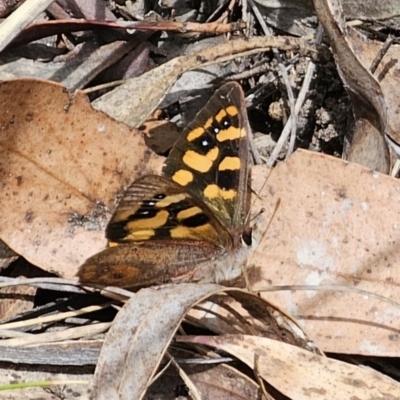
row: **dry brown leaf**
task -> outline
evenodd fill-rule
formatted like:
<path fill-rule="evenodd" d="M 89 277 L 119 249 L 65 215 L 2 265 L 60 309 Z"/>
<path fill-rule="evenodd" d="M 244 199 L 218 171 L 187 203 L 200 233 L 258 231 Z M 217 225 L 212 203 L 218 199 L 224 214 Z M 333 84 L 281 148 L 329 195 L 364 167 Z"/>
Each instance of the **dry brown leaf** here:
<path fill-rule="evenodd" d="M 261 167 L 252 168 L 253 188 L 263 199 L 262 205 L 268 210 L 256 221 L 260 226 L 266 226 L 278 199 L 282 201 L 265 236 L 258 247 L 255 256 L 249 263 L 256 265 L 249 273 L 255 290 L 277 285 L 341 285 L 378 294 L 400 303 L 399 281 L 400 271 L 400 254 L 397 249 L 400 238 L 400 226 L 397 219 L 400 214 L 400 184 L 398 180 L 369 170 L 361 166 L 320 154 L 299 150 L 286 162 L 279 164 L 272 172 L 265 185 L 266 170 Z M 324 351 L 372 355 L 399 356 L 398 338 L 400 334 L 397 322 L 400 315 L 400 307 L 366 295 L 329 291 L 282 291 L 278 293 L 264 293 L 264 296 L 300 320 L 306 331 Z"/>
<path fill-rule="evenodd" d="M 266 337 L 296 345 L 308 350 L 317 351 L 317 347 L 296 322 L 282 310 L 278 307 L 253 293 L 237 288 L 226 288 L 222 293 L 218 293 L 206 299 L 207 301 L 190 310 L 186 318 L 188 321 L 202 329 L 221 334 L 246 334 Z"/>
<path fill-rule="evenodd" d="M 65 277 L 74 276 L 78 267 L 87 257 L 105 248 L 104 227 L 114 207 L 116 194 L 135 179 L 138 174 L 157 172 L 162 163 L 148 151 L 140 134 L 92 109 L 85 95 L 78 92 L 71 98 L 61 85 L 38 80 L 17 80 L 0 83 L 0 102 L 2 110 L 0 118 L 1 133 L 0 138 L 0 202 L 2 206 L 0 218 L 0 238 L 19 254 L 41 268 L 53 271 Z"/>
<path fill-rule="evenodd" d="M 218 337 L 202 336 L 182 338 L 185 342 L 208 345 L 224 351 L 236 357 L 246 364 L 251 368 L 256 369 L 259 375 L 280 392 L 292 399 L 301 400 L 307 400 L 314 398 L 319 400 L 342 399 L 397 399 L 400 392 L 400 385 L 393 380 L 375 371 L 320 356 L 291 345 L 270 339 L 261 337 L 244 335 L 228 335 Z"/>
<path fill-rule="evenodd" d="M 181 133 L 175 124 L 169 121 L 154 119 L 150 119 L 145 122 L 144 126 L 141 127 L 141 131 L 143 128 L 144 138 L 147 146 L 151 149 L 158 154 L 164 154 L 171 149 L 173 145 L 176 141 Z"/>

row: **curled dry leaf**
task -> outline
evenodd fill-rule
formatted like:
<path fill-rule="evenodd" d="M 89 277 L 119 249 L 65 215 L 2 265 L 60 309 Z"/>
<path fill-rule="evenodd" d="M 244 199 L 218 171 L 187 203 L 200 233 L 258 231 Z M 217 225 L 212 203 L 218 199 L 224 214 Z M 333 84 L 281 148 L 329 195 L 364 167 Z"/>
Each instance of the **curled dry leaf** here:
<path fill-rule="evenodd" d="M 317 351 L 317 347 L 297 323 L 288 315 L 284 311 L 254 294 L 241 289 L 227 288 L 223 293 L 219 293 L 209 297 L 205 303 L 189 311 L 188 317 L 192 323 L 204 329 L 223 334 L 229 333 L 234 334 L 248 334 L 265 337 L 296 345 L 311 351 Z"/>
<path fill-rule="evenodd" d="M 399 56 L 400 48 L 400 44 L 392 44 L 380 63 L 375 74 L 382 89 L 388 109 L 387 113 L 388 117 L 388 121 L 387 134 L 398 143 L 400 142 L 400 79 L 399 75 L 400 63 Z M 358 58 L 365 68 L 369 69 L 377 55 L 382 48 L 382 42 L 372 40 L 362 35 L 353 29 L 350 29 L 348 39 Z"/>
<path fill-rule="evenodd" d="M 311 342 L 304 334 L 300 335 L 300 328 L 293 329 L 289 324 L 283 325 L 282 320 L 288 321 L 286 316 L 264 300 L 242 290 L 229 288 L 211 284 L 181 284 L 177 285 L 169 285 L 141 290 L 129 300 L 117 316 L 106 338 L 99 360 L 94 379 L 94 397 L 100 399 L 118 398 L 123 399 L 141 398 L 152 380 L 167 348 L 183 319 L 188 323 L 204 329 L 225 333 L 224 329 L 231 331 L 232 326 L 241 337 L 243 332 L 257 334 L 297 343 L 303 347 L 312 349 Z M 200 391 L 211 391 L 206 372 L 200 370 L 201 374 L 192 380 L 200 384 Z M 243 388 L 228 382 L 218 384 L 213 379 L 212 384 L 218 387 L 218 391 L 226 392 L 228 386 L 238 394 Z M 237 310 L 241 307 L 242 316 Z M 197 310 L 190 310 L 195 305 Z M 217 312 L 217 305 L 221 306 Z M 214 367 L 209 365 L 209 369 Z"/>
<path fill-rule="evenodd" d="M 17 80 L 0 83 L 0 102 L 2 110 L 0 117 L 1 132 L 0 137 L 0 202 L 2 206 L 0 217 L 0 238 L 15 251 L 39 267 L 53 271 L 65 277 L 72 277 L 84 260 L 105 247 L 104 228 L 114 207 L 116 194 L 137 177 L 138 172 L 156 172 L 162 163 L 150 155 L 140 134 L 92 109 L 85 95 L 78 91 L 70 98 L 62 85 L 36 80 Z"/>
<path fill-rule="evenodd" d="M 157 287 L 142 290 L 130 299 L 120 311 L 114 321 L 112 327 L 108 333 L 99 358 L 93 382 L 93 396 L 97 399 L 141 399 L 155 374 L 165 352 L 183 317 L 192 306 L 208 295 L 219 291 L 222 287 L 211 284 L 205 285 L 183 284 Z"/>
<path fill-rule="evenodd" d="M 340 6 L 340 2 L 328 0 L 314 0 L 315 11 L 329 38 L 334 57 L 339 73 L 351 99 L 354 114 L 357 122 L 354 127 L 353 137 L 348 156 L 349 161 L 356 162 L 383 173 L 390 173 L 390 154 L 385 138 L 387 127 L 387 112 L 385 99 L 379 83 L 361 63 L 350 45 L 347 35 L 347 30 L 345 26 L 345 19 Z"/>
<path fill-rule="evenodd" d="M 320 356 L 291 345 L 267 338 L 247 335 L 227 335 L 218 337 L 204 336 L 199 336 L 191 338 L 182 338 L 187 343 L 204 344 L 224 351 L 239 359 L 250 367 L 255 369 L 260 376 L 269 384 L 289 398 L 299 400 L 307 400 L 314 398 L 329 400 L 333 398 L 342 399 L 362 399 L 375 398 L 396 399 L 400 391 L 400 385 L 393 380 L 375 371 Z"/>
<path fill-rule="evenodd" d="M 319 154 L 298 150 L 287 162 L 279 164 L 273 171 L 265 184 L 265 170 L 259 166 L 252 169 L 253 190 L 260 195 L 265 212 L 257 221 L 257 225 L 266 226 L 278 199 L 280 204 L 269 228 L 256 250 L 255 257 L 248 263 L 256 265 L 249 272 L 253 290 L 269 289 L 272 285 L 311 285 L 321 287 L 320 291 L 302 291 L 286 290 L 279 293 L 263 293 L 269 300 L 279 305 L 301 322 L 307 332 L 324 351 L 382 356 L 399 356 L 397 321 L 400 315 L 400 295 L 398 290 L 400 271 L 400 254 L 397 248 L 400 241 L 400 226 L 397 219 L 400 214 L 400 184 L 398 180 L 369 170 L 362 166 Z M 362 290 L 383 296 L 398 304 L 389 303 L 364 294 L 344 293 L 337 290 L 321 291 L 325 285 L 342 285 L 354 290 Z"/>

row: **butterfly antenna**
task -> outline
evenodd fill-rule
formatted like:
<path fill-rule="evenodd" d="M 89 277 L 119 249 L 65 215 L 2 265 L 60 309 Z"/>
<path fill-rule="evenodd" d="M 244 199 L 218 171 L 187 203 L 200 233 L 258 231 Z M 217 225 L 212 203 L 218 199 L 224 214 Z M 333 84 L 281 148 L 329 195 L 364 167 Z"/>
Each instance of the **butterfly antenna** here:
<path fill-rule="evenodd" d="M 261 214 L 266 210 L 263 207 L 252 219 L 251 216 L 251 212 L 254 207 L 256 200 L 253 200 L 253 201 L 249 208 L 248 214 L 246 215 L 245 222 L 245 226 L 248 227 L 250 223 L 251 222 L 257 218 Z M 263 190 L 266 184 L 267 183 L 272 172 L 272 168 L 270 168 L 270 170 L 267 176 L 258 193 L 254 191 L 254 190 L 250 188 L 251 193 L 258 197 L 258 199 L 262 199 L 259 195 Z"/>
<path fill-rule="evenodd" d="M 271 224 L 276 214 L 281 202 L 281 198 L 278 198 L 275 204 L 274 210 L 273 211 L 271 215 L 265 230 L 262 235 L 259 241 L 260 244 L 268 231 Z M 242 273 L 245 281 L 246 287 L 246 289 L 250 292 L 254 292 L 250 283 L 247 270 L 252 268 L 253 264 L 252 266 L 251 259 L 248 265 L 250 266 L 248 267 L 242 266 Z M 259 215 L 265 211 L 265 209 L 261 209 L 260 211 L 253 219 L 258 217 Z M 253 254 L 252 258 L 255 255 Z"/>

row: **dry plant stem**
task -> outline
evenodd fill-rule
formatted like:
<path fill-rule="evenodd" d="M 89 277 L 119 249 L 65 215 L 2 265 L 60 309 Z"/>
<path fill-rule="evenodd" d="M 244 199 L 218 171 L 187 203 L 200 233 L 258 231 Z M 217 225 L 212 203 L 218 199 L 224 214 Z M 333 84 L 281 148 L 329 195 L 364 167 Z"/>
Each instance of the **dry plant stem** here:
<path fill-rule="evenodd" d="M 125 78 L 124 80 L 120 80 L 109 82 L 95 86 L 89 88 L 83 89 L 81 90 L 86 94 L 88 94 L 101 90 L 115 87 L 125 83 L 126 82 Z"/>
<path fill-rule="evenodd" d="M 268 66 L 265 64 L 263 64 L 245 71 L 229 76 L 229 80 L 236 80 L 247 79 L 251 78 L 256 75 L 262 74 L 268 71 Z M 270 83 L 276 80 L 277 77 L 271 72 L 270 71 L 263 82 L 263 87 L 266 83 Z M 290 64 L 285 67 L 287 72 L 288 72 L 293 68 L 293 64 Z M 298 57 L 297 56 L 292 59 L 297 61 Z"/>
<path fill-rule="evenodd" d="M 264 292 L 287 291 L 287 290 L 292 291 L 296 290 L 303 291 L 307 291 L 330 292 L 330 291 L 337 292 L 346 292 L 353 293 L 357 294 L 361 296 L 367 296 L 376 299 L 380 300 L 393 306 L 400 309 L 400 304 L 394 301 L 387 297 L 379 295 L 375 293 L 351 287 L 344 286 L 340 285 L 329 285 L 319 286 L 309 285 L 311 286 L 303 285 L 291 285 L 287 286 L 284 285 L 280 286 L 271 286 L 252 289 L 258 292 Z"/>
<path fill-rule="evenodd" d="M 390 175 L 395 178 L 396 177 L 397 177 L 400 170 L 400 160 L 398 159 L 397 159 L 393 167 Z"/>
<path fill-rule="evenodd" d="M 89 383 L 88 381 L 78 380 L 49 380 L 45 381 L 35 381 L 31 382 L 15 383 L 1 386 L 1 390 L 13 390 L 17 389 L 34 388 L 32 387 L 38 388 L 40 387 L 45 389 L 46 387 L 53 386 L 65 386 L 69 384 L 71 385 L 75 384 L 80 385 L 88 385 Z M 43 396 L 39 398 L 44 398 Z"/>
<path fill-rule="evenodd" d="M 211 315 L 214 315 L 215 317 L 228 325 L 232 325 L 232 320 L 230 317 L 226 316 L 226 317 L 217 312 L 212 310 L 212 309 L 207 308 L 200 305 L 197 305 L 193 307 L 193 309 L 198 310 Z M 223 303 L 219 303 L 219 304 L 214 302 L 215 305 L 216 303 L 219 307 L 224 309 L 229 312 L 243 324 L 243 326 L 248 326 L 244 317 L 243 317 L 237 312 L 228 307 L 224 304 Z M 237 332 L 237 334 L 254 334 L 254 332 L 249 332 L 244 330 L 239 326 L 235 326 L 235 328 Z"/>
<path fill-rule="evenodd" d="M 167 356 L 169 357 L 171 361 L 173 366 L 175 367 L 178 372 L 179 375 L 184 382 L 187 387 L 188 387 L 190 395 L 194 400 L 201 400 L 202 398 L 196 387 L 193 383 L 188 376 L 181 368 L 171 355 L 167 352 Z"/>
<path fill-rule="evenodd" d="M 172 362 L 171 358 L 166 364 L 152 379 L 148 384 L 146 388 L 144 389 L 142 394 L 140 397 L 141 400 L 145 395 L 148 389 L 152 386 L 154 382 L 160 378 L 167 369 L 168 369 Z"/>
<path fill-rule="evenodd" d="M 45 343 L 61 342 L 67 340 L 78 339 L 84 337 L 91 337 L 103 333 L 108 330 L 112 323 L 98 323 L 85 326 L 78 327 L 66 329 L 62 331 L 56 332 L 48 332 L 39 334 L 31 335 L 29 337 L 0 340 L 0 346 L 23 346 L 36 344 Z"/>
<path fill-rule="evenodd" d="M 315 71 L 316 66 L 314 62 L 309 61 L 305 77 L 295 105 L 295 116 L 297 116 L 307 96 L 311 82 L 313 76 Z M 287 122 L 281 134 L 279 139 L 270 156 L 267 162 L 267 167 L 272 167 L 275 163 L 282 148 L 287 139 L 288 136 L 292 129 L 292 118 L 290 117 Z M 322 41 L 323 33 L 323 29 L 320 23 L 317 29 L 315 41 L 319 45 Z"/>
<path fill-rule="evenodd" d="M 193 350 L 198 354 L 202 354 L 205 356 L 207 356 L 208 355 L 206 350 L 205 350 L 203 346 L 195 344 L 193 347 Z M 187 334 L 183 328 L 181 322 L 181 324 L 178 329 L 180 336 L 187 336 Z M 187 320 L 187 316 L 186 317 L 185 315 L 184 320 Z M 171 360 L 170 358 L 170 363 L 172 362 L 172 358 Z M 169 354 L 167 355 L 171 358 L 171 357 Z M 171 349 L 171 346 L 168 348 Z M 176 335 L 175 336 L 176 338 Z"/>
<path fill-rule="evenodd" d="M 249 22 L 250 24 L 250 14 L 249 5 L 247 0 L 242 0 L 241 3 L 242 19 L 244 23 L 246 23 L 245 37 L 249 37 L 250 32 L 249 28 L 250 28 Z"/>
<path fill-rule="evenodd" d="M 222 2 L 219 7 L 217 7 L 211 15 L 207 18 L 206 23 L 210 23 L 209 22 L 214 20 L 215 16 L 218 15 L 223 8 L 226 7 L 226 3 L 229 1 L 224 1 L 226 2 Z"/>
<path fill-rule="evenodd" d="M 52 0 L 27 0 L 18 8 L 7 18 L 0 24 L 0 53 L 16 36 L 42 12 L 54 1 Z"/>
<path fill-rule="evenodd" d="M 221 321 L 227 324 L 232 326 L 232 316 L 242 323 L 243 327 L 251 328 L 246 330 L 243 329 L 239 326 L 234 326 L 238 334 L 248 334 L 253 335 L 255 334 L 253 330 L 251 325 L 247 322 L 245 318 L 241 316 L 239 312 L 236 311 L 227 305 L 222 302 L 213 302 L 220 307 L 231 314 L 228 316 L 224 316 L 219 313 L 212 310 L 208 310 L 208 309 L 200 305 L 194 306 L 193 309 L 199 310 L 211 315 L 213 315 Z"/>
<path fill-rule="evenodd" d="M 386 139 L 388 144 L 394 153 L 398 156 L 400 155 L 400 148 L 399 144 L 398 144 L 388 136 L 386 136 Z"/>
<path fill-rule="evenodd" d="M 155 22 L 147 21 L 137 21 L 133 22 L 119 22 L 118 25 L 125 28 L 130 29 L 149 31 L 174 31 L 182 33 L 194 32 L 198 33 L 217 34 L 222 34 L 237 31 L 245 28 L 244 23 L 222 23 L 218 22 L 205 23 L 185 22 L 159 21 Z"/>
<path fill-rule="evenodd" d="M 125 289 L 114 287 L 107 287 L 103 289 L 100 292 L 102 296 L 124 303 L 129 300 L 129 299 L 135 295 L 136 294 Z"/>
<path fill-rule="evenodd" d="M 254 354 L 254 374 L 259 385 L 262 393 L 267 400 L 274 400 L 274 398 L 270 395 L 267 393 L 263 379 L 261 376 L 261 374 L 259 372 L 259 359 L 260 355 L 258 354 Z"/>
<path fill-rule="evenodd" d="M 85 314 L 100 310 L 108 307 L 113 303 L 106 303 L 102 305 L 91 306 L 85 307 L 79 310 L 72 311 L 46 316 L 36 318 L 17 322 L 13 322 L 0 325 L 0 330 L 5 329 L 14 329 L 36 325 L 63 320 L 67 318 L 74 317 Z"/>
<path fill-rule="evenodd" d="M 289 103 L 290 112 L 291 116 L 291 136 L 287 153 L 287 158 L 293 152 L 295 143 L 297 127 L 297 120 L 295 110 L 295 100 L 287 72 L 283 63 L 278 50 L 273 48 L 272 50 L 275 58 L 278 62 L 278 65 L 287 91 Z M 266 36 L 272 36 L 270 29 L 267 26 L 258 8 L 255 4 L 253 0 L 249 0 L 255 15 Z"/>
<path fill-rule="evenodd" d="M 23 338 L 32 336 L 33 334 L 16 330 L 0 330 L 0 337 L 3 338 Z"/>
<path fill-rule="evenodd" d="M 235 361 L 235 359 L 231 357 L 222 357 L 218 358 L 209 359 L 199 358 L 185 359 L 175 358 L 175 360 L 180 364 L 184 364 L 188 365 L 193 364 L 203 365 L 218 364 L 231 362 Z"/>
<path fill-rule="evenodd" d="M 373 75 L 385 55 L 393 43 L 394 42 L 394 38 L 390 35 L 389 35 L 386 40 L 383 46 L 376 56 L 370 67 L 370 71 Z"/>
<path fill-rule="evenodd" d="M 236 0 L 231 0 L 226 11 L 214 22 L 218 23 L 223 24 L 223 23 L 228 17 L 230 13 L 231 13 L 236 2 Z"/>
<path fill-rule="evenodd" d="M 0 277 L 0 289 L 5 287 L 25 285 L 33 286 L 44 289 L 74 293 L 78 293 L 82 294 L 87 293 L 82 289 L 78 285 L 77 280 L 57 278 L 16 278 Z"/>

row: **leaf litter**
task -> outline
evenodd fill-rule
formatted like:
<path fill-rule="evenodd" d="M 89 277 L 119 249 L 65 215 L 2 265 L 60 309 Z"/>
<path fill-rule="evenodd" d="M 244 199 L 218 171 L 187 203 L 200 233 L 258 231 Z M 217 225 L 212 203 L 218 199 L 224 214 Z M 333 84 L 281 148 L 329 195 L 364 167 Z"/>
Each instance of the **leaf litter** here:
<path fill-rule="evenodd" d="M 298 144 L 323 153 L 299 151 L 271 171 L 261 165 L 252 169 L 253 213 L 266 209 L 254 220 L 259 241 L 248 274 L 251 290 L 262 292 L 264 300 L 244 291 L 211 285 L 181 285 L 145 289 L 133 295 L 111 289 L 102 293 L 115 299 L 112 303 L 95 293 L 80 294 L 66 280 L 34 282 L 38 290 L 25 292 L 36 300 L 11 309 L 5 302 L 1 332 L 5 359 L 33 364 L 57 365 L 57 361 L 41 356 L 47 352 L 71 365 L 97 365 L 92 384 L 94 398 L 143 398 L 149 389 L 166 396 L 165 388 L 183 386 L 183 395 L 204 398 L 258 398 L 264 389 L 263 380 L 290 398 L 332 398 L 332 392 L 364 398 L 372 393 L 383 398 L 398 398 L 399 385 L 382 374 L 324 356 L 322 351 L 354 355 L 398 357 L 398 337 L 397 244 L 398 180 L 325 155 L 355 154 L 337 146 L 347 140 L 357 151 L 357 162 L 371 167 L 370 160 L 383 160 L 390 166 L 397 151 L 392 143 L 390 162 L 375 140 L 368 140 L 369 127 L 356 120 L 354 140 L 345 127 L 353 117 L 343 104 L 349 100 L 356 119 L 364 116 L 382 138 L 387 134 L 396 141 L 397 107 L 395 44 L 378 67 L 381 108 L 376 106 L 372 114 L 365 113 L 363 96 L 347 99 L 325 47 L 289 37 L 260 37 L 212 44 L 200 51 L 184 53 L 185 45 L 167 49 L 168 41 L 155 48 L 153 34 L 139 32 L 140 26 L 162 31 L 183 27 L 173 21 L 135 22 L 136 33 L 118 29 L 121 41 L 117 43 L 101 19 L 100 42 L 92 43 L 90 31 L 87 37 L 71 32 L 91 28 L 96 23 L 78 19 L 92 15 L 132 16 L 133 9 L 126 4 L 111 10 L 98 2 L 76 3 L 72 9 L 73 19 L 56 2 L 48 10 L 52 24 L 41 24 L 40 35 L 47 44 L 42 60 L 29 56 L 29 29 L 25 34 L 26 50 L 18 55 L 18 34 L 23 27 L 11 32 L 0 77 L 31 77 L 1 83 L 0 205 L 0 238 L 17 253 L 49 275 L 50 271 L 65 278 L 73 277 L 82 261 L 105 247 L 104 229 L 120 194 L 134 179 L 147 173 L 160 173 L 163 158 L 147 150 L 140 127 L 162 102 L 166 107 L 160 118 L 177 120 L 176 104 L 165 100 L 169 90 L 175 85 L 181 89 L 174 95 L 183 111 L 190 105 L 190 97 L 204 94 L 184 76 L 193 72 L 196 81 L 206 75 L 211 62 L 215 77 L 238 76 L 249 94 L 250 118 L 257 135 L 272 137 L 288 119 L 290 110 L 280 78 L 265 82 L 257 66 L 264 63 L 276 76 L 277 66 L 268 52 L 272 47 L 280 50 L 285 62 L 301 49 L 301 60 L 290 73 L 288 83 L 298 92 L 311 57 L 317 65 L 315 87 L 308 89 L 310 103 L 301 109 L 296 123 Z M 341 31 L 334 37 L 330 26 L 324 23 L 342 79 L 350 90 L 358 85 L 354 78 L 345 73 L 354 69 L 364 75 L 381 44 L 368 38 L 357 42 L 354 32 Z M 109 327 L 90 313 L 108 313 L 106 320 L 113 320 L 116 305 L 130 298 L 115 319 L 101 352 L 102 332 Z M 97 84 L 119 78 L 121 65 L 132 66 L 125 83 L 111 91 Z M 334 46 L 342 40 L 353 43 L 352 50 L 361 63 L 356 69 L 351 57 L 338 61 L 338 47 L 344 56 L 347 48 Z M 279 122 L 266 115 L 265 99 L 284 105 Z M 41 291 L 65 285 L 53 304 L 39 299 Z M 63 307 L 76 311 L 58 316 L 66 322 L 58 326 L 49 315 Z M 291 34 L 296 17 L 290 11 L 280 30 Z M 318 87 L 321 66 L 330 71 L 329 87 Z M 132 51 L 144 58 L 138 63 L 122 59 Z M 159 10 L 164 18 L 177 14 L 173 7 Z M 237 366 L 239 360 L 255 372 L 255 377 Z M 88 89 L 93 106 L 82 91 L 69 92 L 64 89 Z M 27 324 L 6 325 L 22 315 Z M 158 145 L 156 136 L 152 147 L 164 153 L 166 144 Z M 326 12 L 324 16 L 335 23 L 338 13 Z M 332 3 L 314 0 L 316 10 Z M 62 40 L 66 47 L 60 46 L 59 32 L 69 33 Z M 64 85 L 34 79 L 43 76 Z M 10 382 L 9 375 L 3 372 L 0 382 Z M 40 1 L 32 16 L 44 10 Z M 212 80 L 206 78 L 204 88 L 214 86 Z M 7 296 L 11 298 L 25 293 L 12 291 Z M 260 152 L 269 158 L 270 149 L 262 148 Z M 278 160 L 284 159 L 285 147 L 278 153 Z M 384 112 L 385 103 L 389 105 L 386 125 Z M 30 339 L 14 339 L 29 332 Z M 198 26 L 204 33 L 212 25 Z M 367 71 L 366 81 L 376 84 Z M 230 26 L 236 37 L 238 24 Z M 139 37 L 143 51 L 136 51 Z M 32 312 L 44 317 L 34 321 Z M 364 95 L 374 100 L 374 91 Z M 153 383 L 159 371 L 166 372 Z M 40 344 L 35 351 L 28 343 Z M 189 28 L 184 35 L 195 37 Z M 336 110 L 346 110 L 346 118 Z M 185 115 L 178 124 L 185 126 Z M 223 61 L 228 68 L 217 67 Z M 314 127 L 307 124 L 315 118 Z M 302 32 L 311 32 L 308 25 Z"/>

